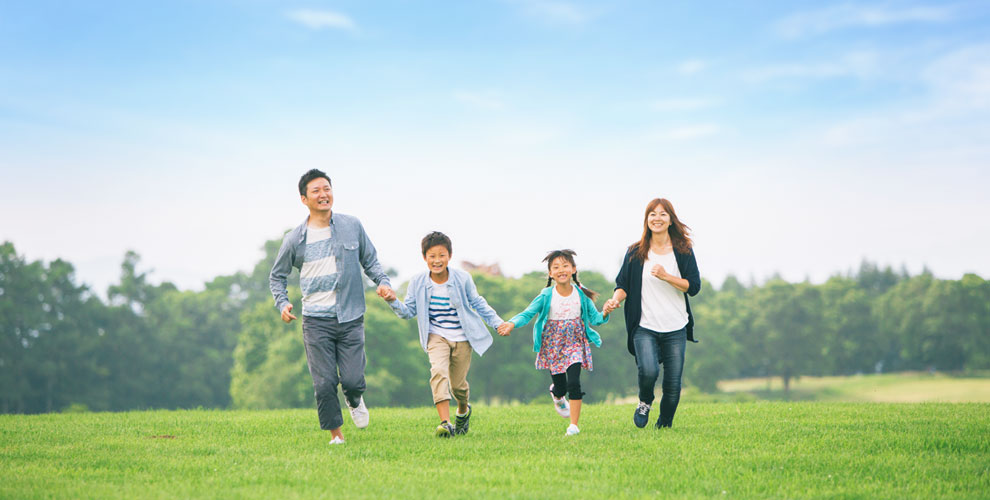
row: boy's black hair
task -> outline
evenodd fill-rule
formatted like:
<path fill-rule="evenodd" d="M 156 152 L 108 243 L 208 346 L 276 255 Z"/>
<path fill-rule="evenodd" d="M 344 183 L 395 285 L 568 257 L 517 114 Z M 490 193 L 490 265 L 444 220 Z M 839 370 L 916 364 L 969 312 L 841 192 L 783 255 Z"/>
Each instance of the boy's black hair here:
<path fill-rule="evenodd" d="M 425 257 L 428 250 L 434 246 L 441 245 L 447 249 L 448 253 L 452 255 L 452 246 L 450 238 L 441 232 L 433 231 L 425 236 L 422 240 L 421 244 L 423 256 Z"/>
<path fill-rule="evenodd" d="M 315 179 L 324 178 L 333 186 L 327 174 L 320 170 L 314 168 L 308 171 L 300 178 L 298 186 L 299 192 L 301 196 L 306 196 L 306 188 L 309 182 Z"/>

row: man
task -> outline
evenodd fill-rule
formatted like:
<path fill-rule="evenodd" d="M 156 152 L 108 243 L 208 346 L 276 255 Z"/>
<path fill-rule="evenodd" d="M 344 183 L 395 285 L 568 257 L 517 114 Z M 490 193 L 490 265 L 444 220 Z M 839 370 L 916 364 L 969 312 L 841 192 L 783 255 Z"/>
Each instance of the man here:
<path fill-rule="evenodd" d="M 288 323 L 296 319 L 287 295 L 287 278 L 293 267 L 300 269 L 300 287 L 302 291 L 303 336 L 308 365 L 313 381 L 321 429 L 331 431 L 331 445 L 344 444 L 341 428 L 343 423 L 336 385 L 340 383 L 355 426 L 364 429 L 369 423 L 369 414 L 363 399 L 365 388 L 364 316 L 365 304 L 361 270 L 376 284 L 378 295 L 387 301 L 396 299 L 389 280 L 378 261 L 375 249 L 357 217 L 332 212 L 333 194 L 330 179 L 324 172 L 313 168 L 302 176 L 298 185 L 301 201 L 309 210 L 308 218 L 285 236 L 270 274 L 270 288 L 283 321 Z"/>

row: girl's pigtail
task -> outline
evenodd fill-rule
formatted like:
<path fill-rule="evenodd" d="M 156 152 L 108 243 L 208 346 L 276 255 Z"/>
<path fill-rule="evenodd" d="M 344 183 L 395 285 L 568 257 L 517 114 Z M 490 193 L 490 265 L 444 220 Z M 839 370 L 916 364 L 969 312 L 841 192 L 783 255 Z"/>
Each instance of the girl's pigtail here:
<path fill-rule="evenodd" d="M 572 276 L 573 281 L 575 282 L 582 291 L 586 295 L 592 300 L 596 300 L 599 294 L 585 287 L 579 282 L 578 278 L 578 274 L 576 271 Z"/>
<path fill-rule="evenodd" d="M 548 275 L 548 280 L 546 286 L 549 287 L 553 281 L 553 278 L 549 276 Z"/>

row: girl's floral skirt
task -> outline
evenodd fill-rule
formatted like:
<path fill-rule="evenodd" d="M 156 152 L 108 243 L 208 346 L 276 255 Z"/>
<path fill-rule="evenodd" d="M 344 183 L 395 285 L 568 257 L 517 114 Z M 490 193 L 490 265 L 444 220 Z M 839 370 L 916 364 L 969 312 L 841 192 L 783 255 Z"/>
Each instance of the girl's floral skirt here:
<path fill-rule="evenodd" d="M 549 369 L 552 374 L 565 373 L 569 366 L 579 362 L 584 370 L 592 371 L 592 360 L 590 346 L 586 336 L 583 321 L 579 318 L 566 320 L 547 320 L 543 329 L 540 349 L 537 355 L 535 365 L 536 369 Z"/>

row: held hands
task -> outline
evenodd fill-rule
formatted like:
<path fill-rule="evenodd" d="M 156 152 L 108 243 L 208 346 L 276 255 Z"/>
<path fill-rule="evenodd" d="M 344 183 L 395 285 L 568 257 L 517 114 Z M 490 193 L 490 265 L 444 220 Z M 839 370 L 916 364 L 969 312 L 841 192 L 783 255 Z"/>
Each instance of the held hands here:
<path fill-rule="evenodd" d="M 383 299 L 388 302 L 392 302 L 396 300 L 396 295 L 394 291 L 387 285 L 380 285 L 377 287 L 376 294 Z"/>
<path fill-rule="evenodd" d="M 616 309 L 620 307 L 620 302 L 614 298 L 611 298 L 606 301 L 602 310 L 603 316 L 606 316 Z"/>
<path fill-rule="evenodd" d="M 288 304 L 282 309 L 281 314 L 281 318 L 285 323 L 289 323 L 293 320 L 298 319 L 293 314 L 292 316 L 291 311 L 293 307 L 292 304 Z"/>
<path fill-rule="evenodd" d="M 514 323 L 508 321 L 504 321 L 497 329 L 497 333 L 501 336 L 509 336 L 511 332 L 515 327 Z"/>

